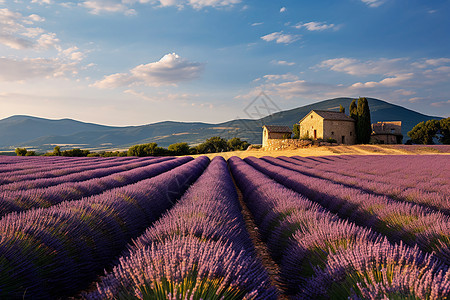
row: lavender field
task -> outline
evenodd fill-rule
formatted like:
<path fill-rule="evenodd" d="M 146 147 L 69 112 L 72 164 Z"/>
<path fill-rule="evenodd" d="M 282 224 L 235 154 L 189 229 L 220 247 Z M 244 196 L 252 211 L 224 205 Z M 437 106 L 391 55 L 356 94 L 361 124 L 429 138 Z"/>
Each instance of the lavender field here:
<path fill-rule="evenodd" d="M 317 299 L 450 299 L 450 159 L 448 155 L 344 156 L 302 157 L 222 158 L 192 157 L 134 158 L 0 157 L 0 299 Z"/>

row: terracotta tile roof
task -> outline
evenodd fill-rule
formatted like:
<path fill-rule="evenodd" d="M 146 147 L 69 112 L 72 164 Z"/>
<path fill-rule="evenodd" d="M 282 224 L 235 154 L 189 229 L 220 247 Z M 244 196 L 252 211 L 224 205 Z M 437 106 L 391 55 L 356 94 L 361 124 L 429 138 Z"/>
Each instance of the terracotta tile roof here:
<path fill-rule="evenodd" d="M 292 133 L 292 131 L 290 127 L 286 126 L 267 125 L 264 125 L 263 128 L 266 127 L 269 132 L 286 133 Z"/>
<path fill-rule="evenodd" d="M 317 113 L 320 116 L 325 120 L 334 120 L 349 121 L 354 121 L 355 120 L 348 116 L 344 113 L 334 111 L 318 110 L 313 110 L 305 116 L 300 122 L 302 121 L 313 112 Z"/>

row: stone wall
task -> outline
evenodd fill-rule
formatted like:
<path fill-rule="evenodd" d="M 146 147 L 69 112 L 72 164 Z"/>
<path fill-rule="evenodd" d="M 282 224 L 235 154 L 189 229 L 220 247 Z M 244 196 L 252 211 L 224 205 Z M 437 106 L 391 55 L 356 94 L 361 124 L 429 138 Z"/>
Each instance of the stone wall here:
<path fill-rule="evenodd" d="M 267 142 L 267 146 L 263 147 L 264 150 L 268 151 L 277 150 L 290 149 L 301 148 L 310 146 L 313 142 L 309 140 L 287 139 L 268 139 Z"/>

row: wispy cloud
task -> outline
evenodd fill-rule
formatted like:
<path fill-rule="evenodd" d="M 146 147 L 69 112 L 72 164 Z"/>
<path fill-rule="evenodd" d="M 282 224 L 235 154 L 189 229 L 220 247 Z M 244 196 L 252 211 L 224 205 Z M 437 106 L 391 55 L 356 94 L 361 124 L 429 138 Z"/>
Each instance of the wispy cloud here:
<path fill-rule="evenodd" d="M 231 7 L 241 2 L 241 0 L 89 0 L 87 1 L 83 1 L 80 5 L 90 10 L 91 14 L 112 13 L 122 13 L 126 15 L 134 15 L 138 12 L 131 7 L 136 3 L 141 4 L 150 4 L 159 7 L 177 7 L 178 9 L 182 9 L 186 7 L 191 7 L 197 10 L 209 7 L 217 8 L 226 7 Z"/>
<path fill-rule="evenodd" d="M 125 86 L 129 86 L 141 84 L 148 86 L 174 85 L 180 82 L 193 80 L 200 76 L 204 68 L 204 64 L 194 62 L 190 62 L 182 58 L 178 55 L 174 53 L 163 55 L 159 61 L 137 66 L 132 69 L 127 73 L 118 73 L 106 76 L 101 80 L 94 83 L 93 86 L 100 88 L 115 88 Z"/>
<path fill-rule="evenodd" d="M 271 63 L 273 64 L 287 66 L 291 66 L 295 65 L 295 62 L 290 62 L 283 60 L 273 60 Z"/>
<path fill-rule="evenodd" d="M 255 22 L 257 23 L 252 23 L 251 26 L 259 26 L 265 24 L 262 22 Z"/>
<path fill-rule="evenodd" d="M 40 79 L 45 78 L 63 77 L 77 73 L 76 63 L 66 61 L 62 59 L 27 58 L 23 59 L 0 58 L 0 81 L 23 81 L 36 78 Z"/>
<path fill-rule="evenodd" d="M 335 24 L 327 24 L 323 22 L 310 22 L 306 23 L 300 23 L 294 26 L 296 29 L 305 28 L 309 31 L 321 31 L 333 28 L 337 28 L 335 26 Z"/>
<path fill-rule="evenodd" d="M 286 7 L 282 7 L 281 9 L 280 7 L 280 13 L 286 12 L 287 10 L 287 8 Z"/>
<path fill-rule="evenodd" d="M 20 50 L 26 49 L 45 50 L 52 48 L 59 50 L 61 50 L 59 43 L 60 42 L 55 33 L 47 32 L 40 27 L 36 27 L 35 23 L 45 22 L 44 18 L 36 14 L 25 16 L 20 13 L 12 11 L 7 8 L 0 9 L 0 43 L 13 49 Z"/>
<path fill-rule="evenodd" d="M 386 0 L 360 0 L 364 3 L 370 7 L 378 7 L 382 5 L 385 1 Z"/>
<path fill-rule="evenodd" d="M 262 40 L 269 42 L 274 41 L 277 43 L 289 44 L 294 42 L 300 39 L 302 37 L 299 35 L 285 34 L 281 31 L 279 32 L 274 32 L 272 33 L 261 37 Z"/>

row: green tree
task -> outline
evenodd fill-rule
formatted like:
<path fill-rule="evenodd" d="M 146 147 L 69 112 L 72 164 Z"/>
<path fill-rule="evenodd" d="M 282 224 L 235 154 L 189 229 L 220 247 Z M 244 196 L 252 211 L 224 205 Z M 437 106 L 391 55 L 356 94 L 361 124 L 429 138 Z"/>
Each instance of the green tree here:
<path fill-rule="evenodd" d="M 300 125 L 296 123 L 296 124 L 293 125 L 293 135 L 294 133 L 293 139 L 299 139 L 300 137 Z"/>
<path fill-rule="evenodd" d="M 199 154 L 211 153 L 215 153 L 227 151 L 228 149 L 227 141 L 220 137 L 216 136 L 208 139 L 203 143 L 199 145 L 196 147 Z"/>
<path fill-rule="evenodd" d="M 227 147 L 229 151 L 235 151 L 242 150 L 246 150 L 250 145 L 247 141 L 243 141 L 239 138 L 235 137 L 227 141 Z"/>
<path fill-rule="evenodd" d="M 87 157 L 90 153 L 90 151 L 88 150 L 82 150 L 78 148 L 76 148 L 69 150 L 65 150 L 61 152 L 61 155 L 67 157 Z"/>
<path fill-rule="evenodd" d="M 19 156 L 25 156 L 27 153 L 27 149 L 25 148 L 16 148 L 15 151 L 16 155 Z"/>
<path fill-rule="evenodd" d="M 357 110 L 357 106 L 356 101 L 358 100 L 354 99 L 353 99 L 350 105 L 349 109 L 350 117 L 354 119 L 356 122 L 357 120 L 357 115 L 358 117 Z"/>
<path fill-rule="evenodd" d="M 178 143 L 172 144 L 168 146 L 168 150 L 174 155 L 188 155 L 190 150 L 188 143 L 182 142 L 180 143 Z"/>
<path fill-rule="evenodd" d="M 442 144 L 446 145 L 450 145 L 450 116 L 449 118 L 443 119 L 439 120 L 440 132 L 441 137 L 439 139 Z"/>
<path fill-rule="evenodd" d="M 59 148 L 59 146 L 55 146 L 53 151 L 53 155 L 56 156 L 61 156 L 60 146 Z"/>
<path fill-rule="evenodd" d="M 339 112 L 344 113 L 345 113 L 345 108 L 341 105 L 340 104 Z"/>
<path fill-rule="evenodd" d="M 368 101 L 365 97 L 361 98 L 358 99 L 357 112 L 356 131 L 357 143 L 362 144 L 366 144 L 370 142 L 371 133 L 372 131 L 371 126 L 371 122 L 370 111 Z"/>
<path fill-rule="evenodd" d="M 36 156 L 36 152 L 34 151 L 27 151 L 25 155 L 26 156 Z"/>
<path fill-rule="evenodd" d="M 419 123 L 410 131 L 407 134 L 411 139 L 412 142 L 416 144 L 434 144 L 433 139 L 437 134 L 440 128 L 440 121 L 436 120 L 427 120 L 429 121 Z"/>
<path fill-rule="evenodd" d="M 128 156 L 136 156 L 140 157 L 149 156 L 159 156 L 170 155 L 168 150 L 157 146 L 157 143 L 147 143 L 149 144 L 145 144 L 135 145 L 129 148 L 128 153 L 127 151 Z"/>

